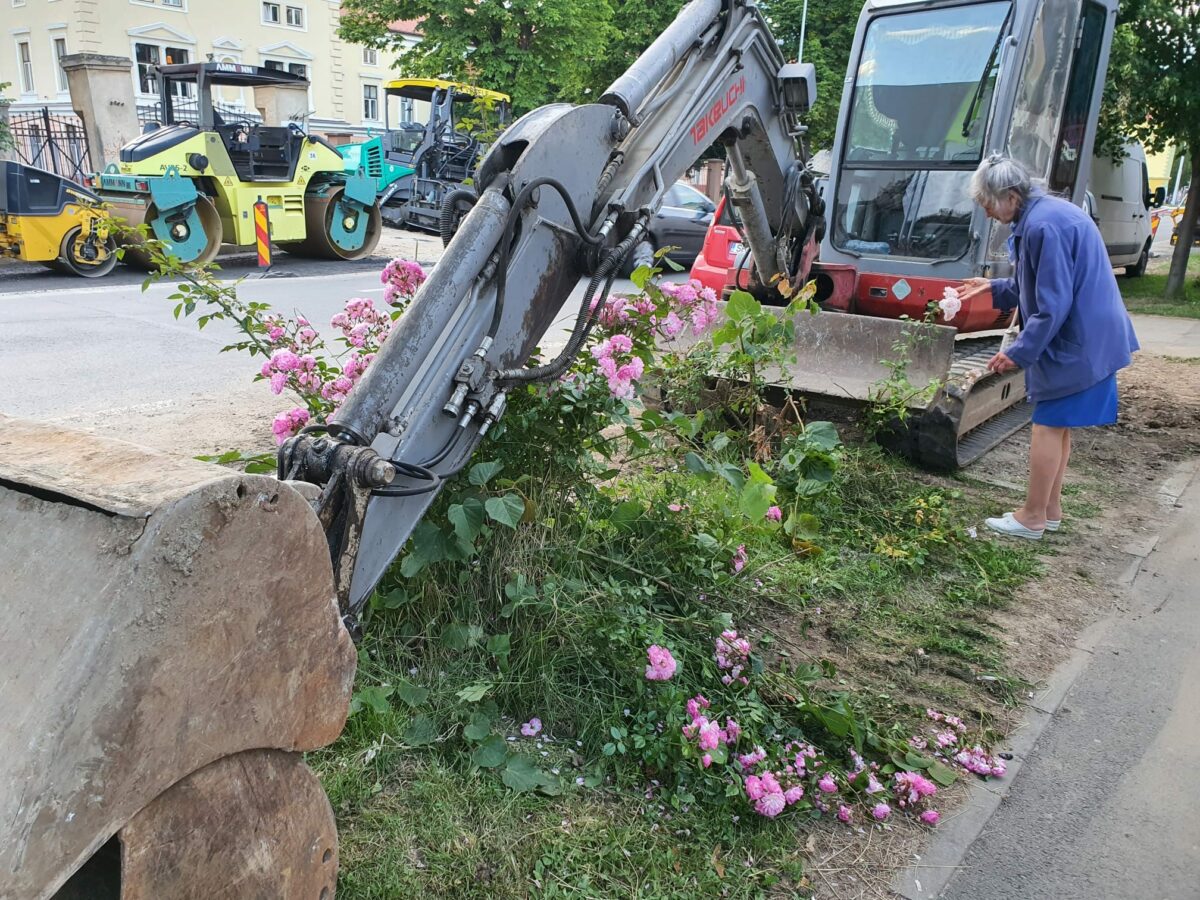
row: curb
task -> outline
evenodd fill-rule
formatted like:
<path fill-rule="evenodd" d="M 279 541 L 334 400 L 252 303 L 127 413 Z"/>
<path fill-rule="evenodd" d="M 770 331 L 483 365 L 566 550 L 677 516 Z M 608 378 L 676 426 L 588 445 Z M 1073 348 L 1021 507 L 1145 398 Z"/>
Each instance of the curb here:
<path fill-rule="evenodd" d="M 894 893 L 909 900 L 936 900 L 961 868 L 968 851 L 1015 784 L 1016 779 L 1039 739 L 1090 660 L 1096 648 L 1116 620 L 1111 614 L 1084 628 L 1074 642 L 1072 655 L 1052 673 L 1043 689 L 1028 702 L 1026 716 L 1009 736 L 1007 744 L 1012 757 L 1003 780 L 972 782 L 966 802 L 944 819 L 944 829 L 939 829 L 921 857 L 896 875 L 890 886 Z M 1172 475 L 1159 486 L 1157 500 L 1166 511 L 1175 506 L 1193 478 L 1200 477 L 1200 458 L 1180 463 Z M 1149 538 L 1129 543 L 1124 549 L 1129 563 L 1116 581 L 1125 588 L 1131 585 L 1160 536 L 1156 534 Z"/>

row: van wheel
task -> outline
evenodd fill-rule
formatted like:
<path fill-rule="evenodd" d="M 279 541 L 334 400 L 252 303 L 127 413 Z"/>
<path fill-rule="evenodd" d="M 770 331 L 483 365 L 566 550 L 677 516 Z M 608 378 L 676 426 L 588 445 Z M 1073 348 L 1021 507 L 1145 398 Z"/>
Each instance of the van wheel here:
<path fill-rule="evenodd" d="M 1125 267 L 1124 272 L 1125 276 L 1131 278 L 1136 278 L 1144 275 L 1148 264 L 1150 244 L 1148 240 L 1142 251 L 1136 264 Z"/>

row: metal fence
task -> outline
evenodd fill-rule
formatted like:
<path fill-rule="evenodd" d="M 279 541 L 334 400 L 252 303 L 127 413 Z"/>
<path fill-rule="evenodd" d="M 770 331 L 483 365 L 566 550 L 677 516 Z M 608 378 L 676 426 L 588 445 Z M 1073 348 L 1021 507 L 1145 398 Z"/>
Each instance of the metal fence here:
<path fill-rule="evenodd" d="M 84 176 L 94 171 L 91 161 L 88 143 L 82 120 L 73 113 L 51 113 L 47 106 L 38 111 L 27 113 L 13 113 L 10 118 L 10 127 L 17 157 L 26 164 L 54 172 L 59 175 L 81 182 Z"/>
<path fill-rule="evenodd" d="M 213 102 L 214 111 L 224 122 L 247 121 L 257 122 L 261 119 L 256 110 L 234 105 Z M 175 121 L 195 124 L 198 117 L 198 104 L 194 98 L 174 97 L 171 104 Z M 163 124 L 163 109 L 161 101 L 147 104 L 138 104 L 137 111 L 139 124 L 143 126 L 150 123 Z"/>

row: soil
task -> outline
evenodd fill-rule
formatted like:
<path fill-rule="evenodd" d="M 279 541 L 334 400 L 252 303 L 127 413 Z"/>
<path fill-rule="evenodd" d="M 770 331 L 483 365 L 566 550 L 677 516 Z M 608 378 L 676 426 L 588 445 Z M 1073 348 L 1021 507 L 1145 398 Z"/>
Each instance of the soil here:
<path fill-rule="evenodd" d="M 991 618 L 1005 645 L 1011 669 L 1036 686 L 1067 658 L 1080 631 L 1124 603 L 1123 575 L 1146 551 L 1173 499 L 1159 493 L 1163 483 L 1200 454 L 1200 363 L 1142 354 L 1119 377 L 1121 408 L 1117 426 L 1076 432 L 1068 478 L 1064 529 L 1044 541 L 1042 551 L 1048 575 L 1023 587 L 1012 605 Z M 888 887 L 898 872 L 921 855 L 929 831 L 906 820 L 882 826 L 821 829 L 810 836 L 806 887 L 825 900 L 896 897 Z M 964 472 L 966 489 L 995 500 L 998 513 L 1018 502 L 1024 482 L 1029 430 L 1025 428 Z M 993 704 L 994 728 L 1004 734 L 1019 723 L 1023 710 Z M 945 820 L 953 820 L 955 808 L 968 793 L 960 784 L 947 792 L 940 806 Z M 929 477 L 930 482 L 963 489 L 964 480 Z"/>

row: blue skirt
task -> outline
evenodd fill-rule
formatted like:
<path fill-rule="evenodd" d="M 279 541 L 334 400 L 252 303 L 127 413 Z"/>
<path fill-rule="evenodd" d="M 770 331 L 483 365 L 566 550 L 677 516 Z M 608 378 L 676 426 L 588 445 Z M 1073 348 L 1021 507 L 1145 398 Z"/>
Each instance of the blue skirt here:
<path fill-rule="evenodd" d="M 1032 417 L 1032 423 L 1045 426 L 1074 428 L 1109 425 L 1117 421 L 1118 402 L 1116 373 L 1082 391 L 1051 400 L 1036 402 Z"/>

